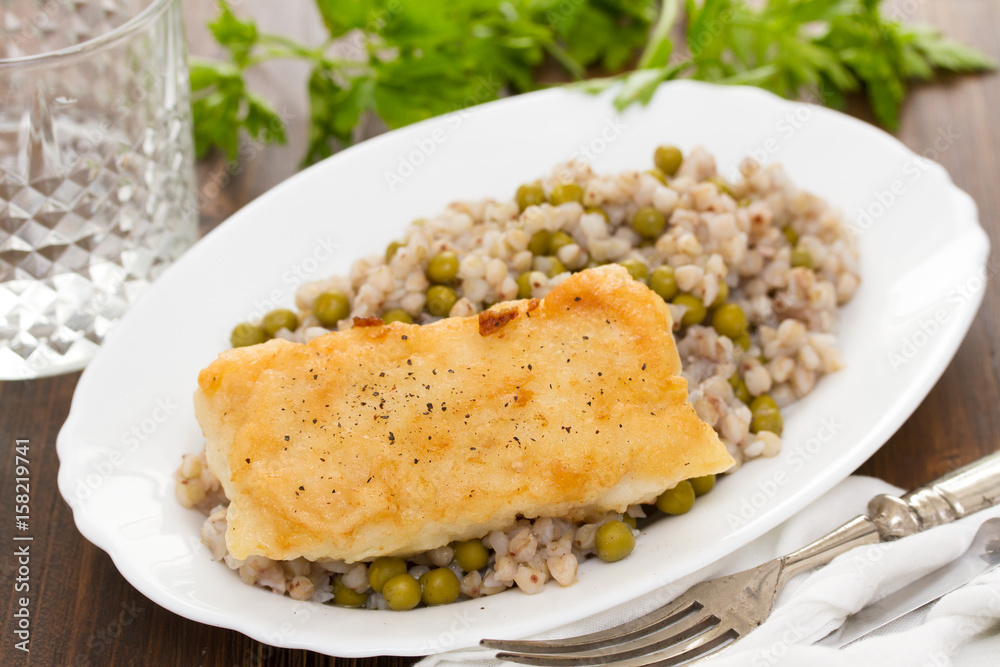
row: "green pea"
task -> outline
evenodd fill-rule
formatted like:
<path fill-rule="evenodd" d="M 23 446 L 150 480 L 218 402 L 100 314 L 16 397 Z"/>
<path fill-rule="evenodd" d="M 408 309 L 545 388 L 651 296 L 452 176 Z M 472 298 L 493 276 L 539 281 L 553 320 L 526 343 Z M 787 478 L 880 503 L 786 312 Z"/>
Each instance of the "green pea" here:
<path fill-rule="evenodd" d="M 663 171 L 666 175 L 671 176 L 675 175 L 683 160 L 683 155 L 679 148 L 669 145 L 664 145 L 657 148 L 654 154 L 654 162 L 657 168 Z"/>
<path fill-rule="evenodd" d="M 427 312 L 434 316 L 441 317 L 447 317 L 458 298 L 455 290 L 450 287 L 442 285 L 433 285 L 427 290 L 426 297 L 426 308 Z"/>
<path fill-rule="evenodd" d="M 381 557 L 374 560 L 368 567 L 368 581 L 374 591 L 382 594 L 384 585 L 388 580 L 395 576 L 406 573 L 407 569 L 406 563 L 402 558 L 394 557 Z"/>
<path fill-rule="evenodd" d="M 713 327 L 719 334 L 735 340 L 743 334 L 747 332 L 748 323 L 746 315 L 740 306 L 734 303 L 724 303 L 715 310 L 712 316 L 711 323 Z"/>
<path fill-rule="evenodd" d="M 449 283 L 455 279 L 458 273 L 459 267 L 459 260 L 456 254 L 450 251 L 443 251 L 432 258 L 429 263 L 426 272 L 426 276 L 430 282 L 441 284 Z"/>
<path fill-rule="evenodd" d="M 555 186 L 550 193 L 549 200 L 551 204 L 558 205 L 569 202 L 582 202 L 583 196 L 583 191 L 581 187 L 574 183 L 566 183 Z"/>
<path fill-rule="evenodd" d="M 672 303 L 676 305 L 685 306 L 687 309 L 681 319 L 681 325 L 685 327 L 700 323 L 705 319 L 707 312 L 702 300 L 690 294 L 684 293 L 679 293 L 672 299 Z"/>
<path fill-rule="evenodd" d="M 716 308 L 724 304 L 729 297 L 730 293 L 730 289 L 725 280 L 720 278 L 718 282 L 719 286 L 719 290 L 717 295 L 710 305 L 711 308 Z"/>
<path fill-rule="evenodd" d="M 647 206 L 638 209 L 634 215 L 632 221 L 633 228 L 643 237 L 651 239 L 659 237 L 666 225 L 666 220 L 664 214 L 652 207 Z"/>
<path fill-rule="evenodd" d="M 388 324 L 394 322 L 400 322 L 408 324 L 412 324 L 413 320 L 410 314 L 404 310 L 400 309 L 391 309 L 383 314 L 381 318 L 384 323 Z"/>
<path fill-rule="evenodd" d="M 779 408 L 775 400 L 768 394 L 762 394 L 752 400 L 749 404 L 751 411 L 756 411 L 762 408 L 779 409 Z"/>
<path fill-rule="evenodd" d="M 546 201 L 545 191 L 539 182 L 521 185 L 517 190 L 515 198 L 521 213 L 530 206 L 536 205 L 540 205 Z"/>
<path fill-rule="evenodd" d="M 792 267 L 803 267 L 809 269 L 814 269 L 814 261 L 811 254 L 807 250 L 796 247 L 791 254 L 791 263 Z"/>
<path fill-rule="evenodd" d="M 551 261 L 551 266 L 547 274 L 549 278 L 554 277 L 568 270 L 562 262 L 557 258 L 558 257 L 553 256 L 549 258 Z"/>
<path fill-rule="evenodd" d="M 747 388 L 743 379 L 739 375 L 738 373 L 734 373 L 729 379 L 728 381 L 734 392 L 736 398 L 745 404 L 749 405 L 752 399 L 752 397 Z"/>
<path fill-rule="evenodd" d="M 674 515 L 679 515 L 688 512 L 694 504 L 695 496 L 695 492 L 691 482 L 686 480 L 680 482 L 674 487 L 663 492 L 657 500 L 656 503 L 657 508 L 667 514 Z"/>
<path fill-rule="evenodd" d="M 313 313 L 322 325 L 329 328 L 336 326 L 338 322 L 348 317 L 350 313 L 350 303 L 348 298 L 343 292 L 336 290 L 324 292 L 317 296 L 313 303 Z"/>
<path fill-rule="evenodd" d="M 745 331 L 738 336 L 738 337 L 734 339 L 734 342 L 741 348 L 746 351 L 750 349 L 752 342 L 750 337 L 749 332 Z"/>
<path fill-rule="evenodd" d="M 633 258 L 629 258 L 619 262 L 620 265 L 627 269 L 630 275 L 636 280 L 643 282 L 647 280 L 649 276 L 648 268 L 641 260 Z"/>
<path fill-rule="evenodd" d="M 665 185 L 667 181 L 667 175 L 662 169 L 658 168 L 654 168 L 646 171 L 645 173 L 652 176 L 660 182 Z"/>
<path fill-rule="evenodd" d="M 387 247 L 385 254 L 385 260 L 387 264 L 390 262 L 398 250 L 405 246 L 401 242 L 393 241 Z"/>
<path fill-rule="evenodd" d="M 563 247 L 575 243 L 575 240 L 568 234 L 565 232 L 559 231 L 554 233 L 551 237 L 548 250 L 550 255 L 554 255 Z"/>
<path fill-rule="evenodd" d="M 368 597 L 368 593 L 359 593 L 348 587 L 342 583 L 342 576 L 337 576 L 334 583 L 333 600 L 336 605 L 347 607 L 359 607 L 365 604 Z"/>
<path fill-rule="evenodd" d="M 457 543 L 454 547 L 455 551 L 455 559 L 459 565 L 464 571 L 469 572 L 481 569 L 487 565 L 489 557 L 489 553 L 486 547 L 480 539 L 473 539 Z"/>
<path fill-rule="evenodd" d="M 598 207 L 589 207 L 585 209 L 585 213 L 594 214 L 599 214 L 604 218 L 606 222 L 610 222 L 610 218 L 606 211 L 602 208 Z"/>
<path fill-rule="evenodd" d="M 649 283 L 649 287 L 666 301 L 670 300 L 677 294 L 678 290 L 674 269 L 668 265 L 662 265 L 653 270 L 650 276 Z"/>
<path fill-rule="evenodd" d="M 598 528 L 595 537 L 597 554 L 600 559 L 606 562 L 613 562 L 621 560 L 631 553 L 635 545 L 635 538 L 628 525 L 621 521 L 613 520 L 605 523 Z"/>
<path fill-rule="evenodd" d="M 299 327 L 299 321 L 297 316 L 293 311 L 286 309 L 278 309 L 269 312 L 264 316 L 263 323 L 263 329 L 268 337 L 273 337 L 279 330 L 284 329 L 289 331 L 293 331 Z"/>
<path fill-rule="evenodd" d="M 637 528 L 637 520 L 635 517 L 625 514 L 621 520 L 633 529 Z"/>
<path fill-rule="evenodd" d="M 263 328 L 249 323 L 244 322 L 236 326 L 231 332 L 230 341 L 233 348 L 237 348 L 250 346 L 266 342 L 268 337 Z"/>
<path fill-rule="evenodd" d="M 530 271 L 526 271 L 518 276 L 516 280 L 518 288 L 518 299 L 524 299 L 531 298 L 532 292 L 532 287 L 530 277 Z"/>
<path fill-rule="evenodd" d="M 543 229 L 534 233 L 531 238 L 528 245 L 528 249 L 534 256 L 541 256 L 549 254 L 550 243 L 552 235 L 548 230 Z"/>
<path fill-rule="evenodd" d="M 780 410 L 773 398 L 766 394 L 762 394 L 754 399 L 750 404 L 750 408 L 752 412 L 752 418 L 750 426 L 750 432 L 757 433 L 763 431 L 769 431 L 779 435 L 783 432 L 783 419 L 781 415 Z"/>
<path fill-rule="evenodd" d="M 696 477 L 688 480 L 691 484 L 697 498 L 704 495 L 712 490 L 716 482 L 716 475 L 712 474 L 706 476 Z"/>
<path fill-rule="evenodd" d="M 789 243 L 793 247 L 797 245 L 799 238 L 798 233 L 794 230 L 790 224 L 782 228 L 782 232 L 786 239 Z"/>
<path fill-rule="evenodd" d="M 783 428 L 783 419 L 779 410 L 775 409 L 765 408 L 754 412 L 750 426 L 750 431 L 754 433 L 758 433 L 762 431 L 768 431 L 776 434 L 781 435 Z"/>
<path fill-rule="evenodd" d="M 422 594 L 419 582 L 409 574 L 404 573 L 393 576 L 385 582 L 381 591 L 390 609 L 397 611 L 404 611 L 414 608 L 420 603 Z"/>
<path fill-rule="evenodd" d="M 425 573 L 419 578 L 419 583 L 422 588 L 422 601 L 429 606 L 453 603 L 458 598 L 460 591 L 460 586 L 458 578 L 452 570 L 447 568 L 436 568 Z"/>

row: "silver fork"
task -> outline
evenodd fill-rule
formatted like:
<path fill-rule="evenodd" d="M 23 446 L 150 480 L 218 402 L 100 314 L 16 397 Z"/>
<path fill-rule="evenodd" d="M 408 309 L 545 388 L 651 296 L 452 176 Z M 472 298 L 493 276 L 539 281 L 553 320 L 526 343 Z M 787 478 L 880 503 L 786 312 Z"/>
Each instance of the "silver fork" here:
<path fill-rule="evenodd" d="M 670 603 L 632 621 L 610 629 L 569 639 L 545 641 L 483 639 L 481 646 L 502 651 L 496 657 L 521 664 L 549 666 L 612 665 L 616 667 L 665 667 L 685 664 L 726 649 L 762 623 L 770 615 L 776 596 L 792 576 L 830 562 L 833 558 L 856 547 L 897 539 L 958 519 L 1000 502 L 1000 452 L 996 452 L 900 497 L 881 494 L 869 501 L 867 515 L 861 515 L 799 550 L 745 571 L 699 583 Z"/>

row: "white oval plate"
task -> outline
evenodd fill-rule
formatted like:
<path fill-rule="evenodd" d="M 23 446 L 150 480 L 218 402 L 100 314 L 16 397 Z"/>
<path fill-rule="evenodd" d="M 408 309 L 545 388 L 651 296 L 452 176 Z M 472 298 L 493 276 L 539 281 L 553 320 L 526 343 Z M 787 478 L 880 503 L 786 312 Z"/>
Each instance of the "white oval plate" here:
<path fill-rule="evenodd" d="M 609 97 L 555 90 L 520 96 L 425 122 L 372 139 L 291 178 L 233 216 L 179 260 L 130 311 L 79 381 L 69 417 L 58 438 L 59 489 L 72 507 L 80 532 L 110 554 L 123 576 L 152 601 L 190 619 L 237 630 L 263 642 L 343 656 L 416 655 L 475 645 L 482 637 L 522 637 L 564 624 L 629 600 L 698 569 L 749 542 L 814 500 L 865 461 L 909 416 L 942 373 L 968 329 L 980 301 L 988 242 L 971 199 L 953 185 L 943 168 L 915 155 L 892 137 L 860 121 L 823 108 L 785 101 L 756 89 L 677 82 L 661 87 L 650 105 L 615 115 Z M 511 196 L 518 184 L 547 174 L 554 165 L 575 156 L 590 159 L 598 172 L 646 167 L 658 143 L 705 147 L 716 156 L 722 174 L 731 175 L 744 155 L 783 163 L 794 182 L 834 202 L 859 229 L 863 286 L 843 312 L 839 333 L 846 369 L 822 380 L 812 395 L 787 411 L 784 451 L 776 458 L 752 462 L 703 499 L 690 514 L 654 523 L 638 540 L 634 554 L 617 564 L 584 563 L 576 585 L 563 589 L 552 583 L 536 597 L 515 593 L 407 613 L 359 611 L 298 602 L 245 585 L 198 542 L 202 517 L 177 505 L 171 476 L 183 453 L 199 451 L 204 444 L 190 403 L 198 372 L 227 347 L 230 328 L 253 313 L 292 303 L 295 287 L 305 279 L 346 271 L 354 257 L 384 248 L 412 218 L 435 213 L 452 200 Z"/>

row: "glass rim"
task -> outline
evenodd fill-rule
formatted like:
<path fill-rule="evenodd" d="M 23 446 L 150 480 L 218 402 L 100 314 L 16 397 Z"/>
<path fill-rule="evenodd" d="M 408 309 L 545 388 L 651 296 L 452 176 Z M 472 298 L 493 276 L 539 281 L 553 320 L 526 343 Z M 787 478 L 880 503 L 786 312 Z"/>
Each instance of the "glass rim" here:
<path fill-rule="evenodd" d="M 168 6 L 177 0 L 153 0 L 146 8 L 122 24 L 111 30 L 77 44 L 42 53 L 11 58 L 0 58 L 0 70 L 50 64 L 65 60 L 69 60 L 77 56 L 96 51 L 123 41 L 158 18 Z"/>

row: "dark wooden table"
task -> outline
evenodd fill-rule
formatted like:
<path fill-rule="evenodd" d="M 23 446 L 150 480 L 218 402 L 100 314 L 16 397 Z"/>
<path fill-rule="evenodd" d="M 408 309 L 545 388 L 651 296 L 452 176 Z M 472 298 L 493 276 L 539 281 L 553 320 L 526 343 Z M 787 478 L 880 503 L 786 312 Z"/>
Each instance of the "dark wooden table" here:
<path fill-rule="evenodd" d="M 410 665 L 412 658 L 335 659 L 308 652 L 271 648 L 232 631 L 195 623 L 168 612 L 146 599 L 121 577 L 108 556 L 77 533 L 69 508 L 57 492 L 55 438 L 66 416 L 79 374 L 66 376 L 18 383 L 0 383 L 0 437 L 13 448 L 15 438 L 30 438 L 33 484 L 31 513 L 36 530 L 31 562 L 32 632 L 29 656 L 13 648 L 16 564 L 11 548 L 4 547 L 0 563 L 6 606 L 0 625 L 0 665 L 274 665 Z M 904 487 L 914 486 L 996 449 L 1000 441 L 1000 292 L 995 281 L 986 288 L 984 304 L 957 356 L 925 401 L 892 439 L 858 471 L 877 476 Z M 935 139 L 944 132 L 958 137 L 948 149 L 935 155 L 962 188 L 972 194 L 995 249 L 1000 242 L 1000 75 L 955 78 L 916 90 L 907 102 L 899 138 L 918 153 L 933 150 Z M 279 63 L 256 74 L 252 84 L 280 105 L 290 120 L 290 145 L 265 149 L 233 176 L 221 160 L 199 164 L 203 225 L 206 230 L 292 173 L 306 141 L 304 69 Z M 922 3 L 898 3 L 898 16 L 935 23 L 949 35 L 975 45 L 1000 60 L 1000 3 L 995 0 L 942 0 Z M 266 23 L 270 30 L 321 39 L 312 2 L 272 3 L 267 0 L 245 0 L 240 7 Z M 191 52 L 207 56 L 215 53 L 203 27 L 215 4 L 185 0 Z M 0 517 L 13 514 L 14 486 L 13 451 L 0 459 Z M 3 542 L 10 546 L 8 520 L 3 522 Z"/>

